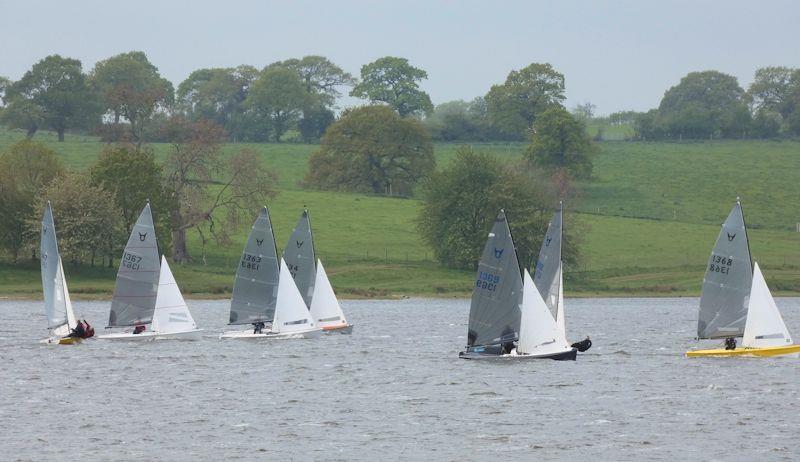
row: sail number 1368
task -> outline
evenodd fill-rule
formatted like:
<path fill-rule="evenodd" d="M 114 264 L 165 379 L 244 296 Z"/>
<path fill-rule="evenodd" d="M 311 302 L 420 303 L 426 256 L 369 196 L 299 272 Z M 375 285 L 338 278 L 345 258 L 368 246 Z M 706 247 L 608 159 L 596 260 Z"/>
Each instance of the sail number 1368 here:
<path fill-rule="evenodd" d="M 500 280 L 500 276 L 480 271 L 476 283 L 476 287 L 481 289 L 485 289 L 489 291 L 495 291 Z"/>

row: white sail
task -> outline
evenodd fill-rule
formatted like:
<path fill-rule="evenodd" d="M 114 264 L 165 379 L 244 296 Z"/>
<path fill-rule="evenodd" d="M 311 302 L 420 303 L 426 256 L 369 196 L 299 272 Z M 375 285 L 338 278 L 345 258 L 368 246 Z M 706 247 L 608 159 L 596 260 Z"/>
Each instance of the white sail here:
<path fill-rule="evenodd" d="M 566 332 L 566 324 L 564 308 L 563 289 L 563 262 L 559 263 L 557 278 L 559 287 L 558 287 L 557 310 L 556 323 L 560 337 L 559 340 L 566 344 L 567 343 Z"/>
<path fill-rule="evenodd" d="M 765 281 L 757 262 L 754 267 L 753 279 L 751 288 L 746 322 L 743 335 L 743 346 L 754 348 L 782 346 L 792 345 L 791 337 Z"/>
<path fill-rule="evenodd" d="M 48 200 L 43 216 L 40 249 L 40 258 L 45 310 L 49 328 L 53 329 L 53 334 L 59 336 L 66 336 L 77 324 L 71 304 L 63 270 L 63 264 L 59 253 L 51 205 Z"/>
<path fill-rule="evenodd" d="M 284 260 L 281 258 L 280 273 L 277 297 L 277 303 L 272 328 L 272 333 L 287 333 L 310 330 L 314 328 L 315 324 L 288 268 Z"/>
<path fill-rule="evenodd" d="M 553 353 L 571 349 L 561 338 L 561 334 L 551 313 L 535 286 L 527 268 L 524 273 L 522 304 L 520 306 L 521 313 L 520 332 L 517 352 L 521 354 L 535 355 Z"/>
<path fill-rule="evenodd" d="M 189 331 L 197 329 L 196 324 L 180 291 L 165 257 L 162 255 L 158 288 L 155 307 L 152 324 L 152 330 L 159 334 L 163 334 L 183 332 Z"/>
<path fill-rule="evenodd" d="M 53 334 L 59 336 L 66 336 L 77 326 L 77 322 L 71 302 L 67 285 L 63 270 L 63 264 L 59 254 L 58 263 L 58 270 L 57 277 L 55 281 L 55 293 L 57 297 L 63 297 L 67 322 L 58 327 L 53 330 Z"/>
<path fill-rule="evenodd" d="M 347 324 L 344 314 L 337 299 L 323 266 L 320 260 L 317 260 L 317 266 L 314 287 L 314 293 L 312 299 L 310 310 L 310 314 L 319 327 L 323 328 L 331 326 L 343 326 Z"/>

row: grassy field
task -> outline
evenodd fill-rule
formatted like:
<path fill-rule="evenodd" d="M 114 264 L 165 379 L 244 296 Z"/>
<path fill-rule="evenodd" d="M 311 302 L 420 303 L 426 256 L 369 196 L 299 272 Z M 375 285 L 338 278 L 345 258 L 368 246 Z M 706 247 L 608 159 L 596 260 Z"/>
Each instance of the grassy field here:
<path fill-rule="evenodd" d="M 583 259 L 578 267 L 569 269 L 566 295 L 697 295 L 710 248 L 736 194 L 741 195 L 749 226 L 753 257 L 763 265 L 769 283 L 783 294 L 800 293 L 800 233 L 793 232 L 795 222 L 800 222 L 800 142 L 727 142 L 696 143 L 643 143 L 603 142 L 596 157 L 594 178 L 583 185 L 585 193 L 576 205 L 585 229 L 581 244 Z M 446 270 L 433 261 L 431 251 L 420 240 L 413 223 L 420 205 L 417 200 L 303 190 L 299 183 L 305 174 L 307 157 L 317 146 L 286 144 L 228 144 L 224 150 L 253 149 L 279 174 L 279 196 L 269 204 L 279 248 L 283 248 L 303 206 L 310 208 L 317 249 L 339 294 L 355 297 L 423 295 L 465 296 L 471 288 L 472 272 Z M 231 288 L 234 269 L 249 226 L 243 225 L 228 248 L 210 245 L 204 250 L 194 235 L 189 244 L 196 261 L 173 269 L 184 291 L 197 297 L 227 296 Z M 32 262 L 14 266 L 0 262 L 0 296 L 39 296 L 41 290 L 38 264 Z M 66 143 L 58 143 L 53 135 L 42 133 L 35 136 L 58 152 L 71 168 L 87 169 L 104 146 L 92 137 L 68 136 Z M 113 289 L 115 269 L 70 267 L 66 269 L 71 291 L 82 297 L 106 297 Z M 477 144 L 473 147 L 509 160 L 518 158 L 526 147 L 522 143 Z M 453 157 L 459 144 L 436 144 L 437 164 L 446 165 Z M 18 132 L 0 131 L 0 151 L 23 136 Z M 153 147 L 161 158 L 167 154 L 170 146 L 156 143 Z"/>

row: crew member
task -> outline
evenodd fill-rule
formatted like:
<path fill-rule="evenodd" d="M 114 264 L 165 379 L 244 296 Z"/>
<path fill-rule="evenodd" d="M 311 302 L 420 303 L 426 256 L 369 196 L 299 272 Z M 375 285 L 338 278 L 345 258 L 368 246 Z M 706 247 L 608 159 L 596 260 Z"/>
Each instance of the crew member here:
<path fill-rule="evenodd" d="M 731 337 L 729 337 L 725 339 L 725 350 L 735 350 L 736 348 L 736 342 L 735 338 Z"/>

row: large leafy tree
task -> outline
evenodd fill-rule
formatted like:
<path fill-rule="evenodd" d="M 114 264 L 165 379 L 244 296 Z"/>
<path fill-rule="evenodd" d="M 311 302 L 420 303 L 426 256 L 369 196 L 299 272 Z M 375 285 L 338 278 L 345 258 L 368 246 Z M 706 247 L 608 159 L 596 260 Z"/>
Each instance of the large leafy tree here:
<path fill-rule="evenodd" d="M 511 71 L 502 85 L 493 85 L 485 97 L 487 108 L 488 116 L 495 129 L 509 138 L 520 140 L 525 139 L 538 115 L 550 107 L 557 106 L 561 107 L 565 99 L 565 83 L 564 76 L 547 63 L 533 63 L 523 69 Z"/>
<path fill-rule="evenodd" d="M 282 67 L 267 67 L 253 83 L 245 104 L 255 116 L 264 122 L 262 130 L 271 132 L 274 141 L 279 142 L 286 131 L 296 126 L 304 108 L 309 103 L 309 97 L 304 84 L 299 75 L 295 71 Z"/>
<path fill-rule="evenodd" d="M 91 80 L 100 92 L 104 111 L 113 118 L 117 125 L 123 116 L 129 123 L 131 140 L 139 143 L 143 140 L 145 125 L 156 111 L 168 108 L 174 102 L 174 90 L 171 82 L 161 77 L 157 68 L 151 64 L 144 53 L 139 50 L 120 54 L 98 62 L 91 73 Z"/>
<path fill-rule="evenodd" d="M 231 154 L 223 154 L 221 146 L 226 136 L 222 128 L 210 121 L 204 120 L 193 122 L 181 117 L 174 117 L 165 125 L 163 137 L 170 140 L 171 148 L 165 166 L 166 185 L 174 196 L 175 204 L 171 210 L 173 230 L 173 260 L 181 263 L 192 259 L 187 246 L 187 231 L 194 229 L 199 233 L 204 244 L 210 236 L 220 245 L 228 244 L 231 230 L 244 218 L 249 220 L 253 211 L 266 200 L 275 196 L 276 175 L 264 167 L 259 156 L 251 150 L 244 150 Z"/>
<path fill-rule="evenodd" d="M 309 171 L 306 177 L 306 183 L 313 187 L 332 190 L 342 190 L 383 194 L 410 194 L 415 183 L 431 172 L 435 166 L 432 144 L 424 128 L 417 120 L 400 118 L 397 113 L 385 106 L 367 106 L 345 111 L 339 120 L 329 127 L 322 139 L 320 149 L 312 154 L 309 160 Z"/>
<path fill-rule="evenodd" d="M 336 99 L 341 97 L 341 87 L 351 87 L 355 85 L 355 80 L 351 74 L 344 71 L 339 66 L 322 56 L 312 55 L 297 59 L 291 59 L 274 63 L 267 68 L 282 67 L 294 70 L 300 77 L 304 84 L 306 90 L 309 95 L 314 95 L 321 106 L 330 109 L 335 105 Z"/>
<path fill-rule="evenodd" d="M 547 182 L 536 178 L 524 165 L 506 164 L 490 154 L 477 152 L 468 147 L 458 148 L 455 159 L 444 169 L 436 172 L 424 181 L 422 191 L 423 205 L 417 218 L 418 228 L 424 240 L 433 250 L 438 260 L 443 264 L 455 268 L 472 269 L 476 267 L 489 230 L 499 210 L 505 209 L 510 223 L 520 264 L 528 268 L 537 256 L 556 202 L 553 192 L 545 186 Z M 577 248 L 576 239 L 565 239 L 565 260 L 574 261 Z"/>
<path fill-rule="evenodd" d="M 44 187 L 64 172 L 64 166 L 55 153 L 44 145 L 30 140 L 23 140 L 13 145 L 0 156 L 0 244 L 12 257 L 16 263 L 21 250 L 32 237 L 27 231 L 27 222 L 34 210 L 34 201 L 41 196 Z"/>
<path fill-rule="evenodd" d="M 38 62 L 18 81 L 9 86 L 5 94 L 10 106 L 4 115 L 4 120 L 12 126 L 27 129 L 30 138 L 41 125 L 49 128 L 57 132 L 59 141 L 64 141 L 65 130 L 75 128 L 87 128 L 98 122 L 100 110 L 96 94 L 88 84 L 79 60 L 51 55 Z"/>
<path fill-rule="evenodd" d="M 235 68 L 214 68 L 197 70 L 191 73 L 189 77 L 180 84 L 177 91 L 177 99 L 180 107 L 188 117 L 194 120 L 205 119 L 211 120 L 225 128 L 234 140 L 248 137 L 247 130 L 243 130 L 242 118 L 245 110 L 244 103 L 249 93 L 250 87 L 259 74 L 257 69 L 248 65 L 242 65 Z"/>
<path fill-rule="evenodd" d="M 740 87 L 735 77 L 716 71 L 690 72 L 675 86 L 667 90 L 659 106 L 658 114 L 667 131 L 673 135 L 685 138 L 707 138 L 711 136 L 734 136 L 741 135 L 742 126 L 747 124 L 748 114 L 744 90 Z"/>
<path fill-rule="evenodd" d="M 793 133 L 800 133 L 800 126 L 800 109 L 800 69 L 795 69 L 784 67 L 765 67 L 757 70 L 753 81 L 748 89 L 747 94 L 750 99 L 755 110 L 755 117 L 753 121 L 753 128 L 757 135 L 764 135 L 769 136 L 775 132 L 773 126 L 776 121 L 784 130 Z"/>
<path fill-rule="evenodd" d="M 41 229 L 41 218 L 44 207 L 49 199 L 52 205 L 59 243 L 59 251 L 64 261 L 76 264 L 89 261 L 93 266 L 96 258 L 108 258 L 109 266 L 112 266 L 114 257 L 118 252 L 118 242 L 124 239 L 119 227 L 119 217 L 112 195 L 101 188 L 92 184 L 89 176 L 81 172 L 69 172 L 54 179 L 45 189 L 42 195 L 37 198 L 36 211 L 28 221 L 29 233 L 38 236 Z"/>
<path fill-rule="evenodd" d="M 469 103 L 461 100 L 447 102 L 437 105 L 432 115 L 424 119 L 423 123 L 433 139 L 445 141 L 483 141 L 489 138 L 491 134 L 487 122 L 482 98 L 477 98 Z"/>
<path fill-rule="evenodd" d="M 146 201 L 151 201 L 159 243 L 163 250 L 171 247 L 171 211 L 176 205 L 174 197 L 164 184 L 163 167 L 156 163 L 153 151 L 147 148 L 143 149 L 130 145 L 120 144 L 107 146 L 101 153 L 96 164 L 91 169 L 90 175 L 92 184 L 101 188 L 112 195 L 117 212 L 121 217 L 121 227 L 126 234 L 130 233 Z"/>
<path fill-rule="evenodd" d="M 551 107 L 543 112 L 534 123 L 533 129 L 534 135 L 531 143 L 525 155 L 532 164 L 552 173 L 563 171 L 573 178 L 587 179 L 591 174 L 593 166 L 591 155 L 594 149 L 591 141 L 586 133 L 584 124 L 563 108 L 559 107 Z"/>
<path fill-rule="evenodd" d="M 380 102 L 385 103 L 393 108 L 403 117 L 421 114 L 430 114 L 433 110 L 433 106 L 427 93 L 419 89 L 419 82 L 428 77 L 427 72 L 423 70 L 410 65 L 407 59 L 403 58 L 387 56 L 365 65 L 361 69 L 361 80 L 352 90 L 349 95 L 369 100 L 374 103 Z"/>

